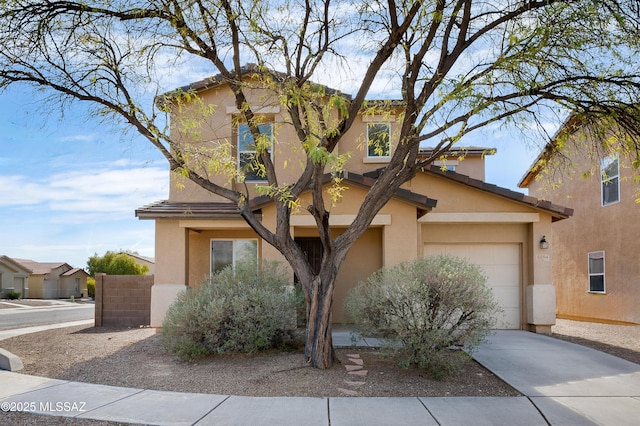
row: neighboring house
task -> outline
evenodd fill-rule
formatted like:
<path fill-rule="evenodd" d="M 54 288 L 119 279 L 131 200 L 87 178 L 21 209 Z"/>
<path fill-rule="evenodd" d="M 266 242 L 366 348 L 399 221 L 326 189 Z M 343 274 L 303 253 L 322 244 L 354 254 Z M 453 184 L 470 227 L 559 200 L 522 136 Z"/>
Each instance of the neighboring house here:
<path fill-rule="evenodd" d="M 154 258 L 142 256 L 135 253 L 122 252 L 132 258 L 137 264 L 143 266 L 147 266 L 148 272 L 144 275 L 153 275 L 155 271 L 155 260 Z"/>
<path fill-rule="evenodd" d="M 351 249 L 338 275 L 333 307 L 333 322 L 344 320 L 343 301 L 348 290 L 380 268 L 438 253 L 451 253 L 468 259 L 484 268 L 491 286 L 506 314 L 502 327 L 548 333 L 555 322 L 555 294 L 551 279 L 551 254 L 555 248 L 541 248 L 540 240 L 551 233 L 551 223 L 569 217 L 571 210 L 484 182 L 484 156 L 489 150 L 469 147 L 463 162 L 455 152 L 444 161 L 422 172 L 396 192 L 389 202 L 375 217 L 370 227 Z M 204 190 L 179 176 L 172 175 L 169 199 L 137 209 L 136 214 L 139 219 L 155 220 L 156 234 L 155 258 L 157 262 L 152 293 L 151 326 L 161 326 L 166 310 L 178 292 L 188 286 L 197 286 L 214 271 L 244 256 L 285 261 L 277 250 L 262 241 L 244 221 L 233 204 Z M 344 179 L 340 185 L 349 188 L 331 209 L 330 223 L 336 235 L 345 230 L 356 214 L 366 193 L 392 152 L 398 125 L 395 120 L 402 112 L 398 103 L 389 103 L 389 113 L 379 116 L 361 115 L 342 140 L 338 151 L 352 154 L 344 168 Z M 172 132 L 186 144 L 200 149 L 231 141 L 232 152 L 241 164 L 251 143 L 244 124 L 235 119 L 238 113 L 230 90 L 219 78 L 215 77 L 182 88 L 196 91 L 206 105 L 217 105 L 196 141 L 181 133 L 179 116 L 172 115 Z M 286 110 L 264 91 L 255 88 L 249 101 L 264 119 L 263 130 L 278 133 L 278 142 L 270 146 L 274 164 L 282 171 L 280 183 L 294 180 L 298 161 L 304 159 L 304 153 L 287 142 L 297 140 L 287 122 Z M 320 246 L 314 219 L 303 207 L 291 216 L 291 233 L 307 254 L 312 265 L 319 254 Z M 247 182 L 251 205 L 267 226 L 275 228 L 275 207 L 273 202 L 257 195 L 253 188 L 256 181 L 248 177 Z M 367 149 L 367 139 L 391 141 L 380 149 Z M 302 206 L 309 204 L 310 194 L 302 196 Z M 223 185 L 229 178 L 213 175 Z M 247 66 L 245 78 L 249 78 L 254 69 Z"/>
<path fill-rule="evenodd" d="M 31 271 L 29 278 L 29 298 L 52 299 L 87 296 L 87 278 L 90 276 L 82 269 L 78 268 L 74 268 L 67 263 L 53 262 L 44 263 L 26 259 L 14 259 L 14 261 Z"/>
<path fill-rule="evenodd" d="M 6 297 L 8 292 L 19 292 L 22 298 L 29 298 L 29 276 L 32 271 L 5 255 L 0 255 L 0 297 Z"/>
<path fill-rule="evenodd" d="M 612 137 L 608 135 L 597 136 L 588 126 L 581 125 L 573 116 L 558 133 L 555 140 L 548 144 L 518 185 L 528 189 L 531 195 L 538 196 L 545 195 L 573 208 L 575 212 L 571 220 L 558 222 L 553 225 L 553 232 L 547 235 L 550 244 L 554 245 L 553 278 L 557 295 L 557 314 L 559 318 L 613 322 L 640 323 L 640 220 L 640 205 L 638 201 L 638 184 L 634 182 L 633 167 L 623 155 L 590 149 L 588 141 L 596 137 Z M 559 153 L 557 146 L 562 146 Z"/>

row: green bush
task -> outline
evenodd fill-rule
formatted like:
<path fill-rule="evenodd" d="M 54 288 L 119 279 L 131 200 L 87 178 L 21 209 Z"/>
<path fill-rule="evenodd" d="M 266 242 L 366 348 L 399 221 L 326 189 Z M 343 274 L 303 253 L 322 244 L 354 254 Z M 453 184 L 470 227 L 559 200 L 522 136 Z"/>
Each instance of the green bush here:
<path fill-rule="evenodd" d="M 214 275 L 199 287 L 180 293 L 176 301 L 170 306 L 163 323 L 162 340 L 165 347 L 179 356 L 186 359 L 210 354 L 234 352 L 250 353 L 271 348 L 282 347 L 293 341 L 296 324 L 296 297 L 288 279 L 289 273 L 282 265 L 274 262 L 263 262 L 259 270 L 254 262 L 244 263 L 237 263 L 235 270 L 227 268 Z"/>
<path fill-rule="evenodd" d="M 12 291 L 6 293 L 6 298 L 10 300 L 15 300 L 20 299 L 21 295 L 21 293 L 19 292 Z"/>
<path fill-rule="evenodd" d="M 90 278 L 88 279 L 87 280 L 87 294 L 89 298 L 95 299 L 95 279 L 91 278 Z"/>
<path fill-rule="evenodd" d="M 415 366 L 426 369 L 437 379 L 458 371 L 496 323 L 500 310 L 491 291 L 486 285 L 486 279 L 480 267 L 470 264 L 462 259 L 450 256 L 434 256 L 380 270 L 371 276 L 366 283 L 361 283 L 349 292 L 345 301 L 345 308 L 355 323 L 358 334 L 381 337 L 385 347 L 402 367 Z"/>

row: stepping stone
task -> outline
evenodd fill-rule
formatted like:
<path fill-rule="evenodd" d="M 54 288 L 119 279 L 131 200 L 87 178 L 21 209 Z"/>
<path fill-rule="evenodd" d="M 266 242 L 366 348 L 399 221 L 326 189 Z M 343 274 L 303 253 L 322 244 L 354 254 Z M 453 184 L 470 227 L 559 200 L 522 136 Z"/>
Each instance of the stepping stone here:
<path fill-rule="evenodd" d="M 356 396 L 358 395 L 358 392 L 356 391 L 342 388 L 338 388 L 338 390 L 342 393 L 347 394 L 345 395 Z"/>
<path fill-rule="evenodd" d="M 355 364 L 362 366 L 364 363 L 365 362 L 361 359 L 357 359 L 353 358 L 355 359 L 349 359 L 349 361 Z"/>
<path fill-rule="evenodd" d="M 368 374 L 368 370 L 358 370 L 356 371 L 349 371 L 348 374 L 360 376 L 365 376 Z"/>
<path fill-rule="evenodd" d="M 344 366 L 347 371 L 351 371 L 360 370 L 364 367 L 361 365 L 344 365 Z"/>
<path fill-rule="evenodd" d="M 360 358 L 360 355 L 358 354 L 347 354 L 346 356 L 349 358 Z"/>

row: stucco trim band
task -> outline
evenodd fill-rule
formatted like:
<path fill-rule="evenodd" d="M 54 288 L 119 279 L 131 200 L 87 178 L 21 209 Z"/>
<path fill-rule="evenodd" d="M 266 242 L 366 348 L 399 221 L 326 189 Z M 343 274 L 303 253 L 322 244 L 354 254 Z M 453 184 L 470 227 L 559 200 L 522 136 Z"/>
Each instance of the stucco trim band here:
<path fill-rule="evenodd" d="M 514 212 L 506 212 L 502 213 L 488 212 L 469 212 L 447 213 L 442 213 L 430 212 L 417 220 L 421 223 L 535 223 L 540 221 L 540 213 Z"/>
<path fill-rule="evenodd" d="M 349 226 L 355 219 L 357 215 L 350 215 L 347 214 L 343 215 L 330 215 L 329 222 L 330 226 Z M 310 215 L 291 215 L 291 226 L 316 226 L 315 219 Z M 391 214 L 380 214 L 375 216 L 370 226 L 380 226 L 391 225 Z"/>

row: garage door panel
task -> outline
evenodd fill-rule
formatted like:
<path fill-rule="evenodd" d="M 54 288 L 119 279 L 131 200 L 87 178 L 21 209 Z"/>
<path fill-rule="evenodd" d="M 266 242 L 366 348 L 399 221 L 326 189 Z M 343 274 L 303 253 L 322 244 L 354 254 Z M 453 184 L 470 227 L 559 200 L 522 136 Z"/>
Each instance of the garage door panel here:
<path fill-rule="evenodd" d="M 478 250 L 477 248 L 469 247 L 469 256 L 467 256 L 467 260 L 474 264 L 483 265 L 495 265 L 497 260 L 496 256 L 493 251 L 490 247 L 486 247 L 483 249 Z"/>
<path fill-rule="evenodd" d="M 491 278 L 492 285 L 497 286 L 513 286 L 514 282 L 514 278 L 517 279 L 520 269 L 518 265 L 502 265 L 498 266 L 494 265 L 486 266 L 480 264 L 483 268 L 487 276 Z"/>
<path fill-rule="evenodd" d="M 428 246 L 432 251 L 429 255 L 443 254 L 447 254 L 465 259 L 469 259 L 470 255 L 468 247 L 463 245 L 448 245 L 446 246 Z"/>
<path fill-rule="evenodd" d="M 491 287 L 494 295 L 500 304 L 504 309 L 509 308 L 519 308 L 519 293 L 517 288 L 509 287 Z"/>
<path fill-rule="evenodd" d="M 520 315 L 520 308 L 503 308 L 503 312 L 504 316 L 498 317 L 498 321 L 497 328 L 500 329 L 514 329 L 514 328 L 518 329 L 521 327 L 515 327 L 514 324 L 518 324 L 519 326 L 521 320 Z"/>
<path fill-rule="evenodd" d="M 424 244 L 424 256 L 440 254 L 447 254 L 463 258 L 471 263 L 481 266 L 487 277 L 487 284 L 492 290 L 497 301 L 504 312 L 503 324 L 498 328 L 508 328 L 519 329 L 521 324 L 520 293 L 521 259 L 519 244 L 471 244 Z"/>
<path fill-rule="evenodd" d="M 490 251 L 493 258 L 491 263 L 504 265 L 505 264 L 518 265 L 520 262 L 520 255 L 518 245 L 510 244 L 500 244 L 496 245 L 491 245 Z"/>

